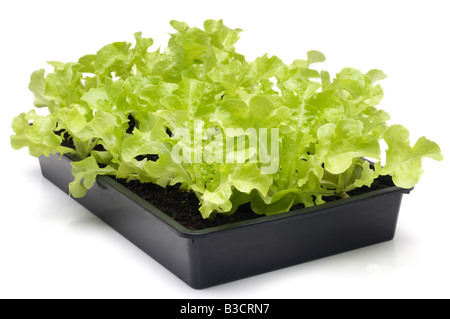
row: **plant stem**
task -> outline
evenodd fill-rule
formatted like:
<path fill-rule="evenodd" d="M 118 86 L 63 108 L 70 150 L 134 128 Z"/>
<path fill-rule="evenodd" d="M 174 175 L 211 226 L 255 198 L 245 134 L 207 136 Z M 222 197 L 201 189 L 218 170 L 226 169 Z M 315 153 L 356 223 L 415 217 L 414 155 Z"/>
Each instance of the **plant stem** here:
<path fill-rule="evenodd" d="M 100 140 L 100 138 L 95 138 L 95 139 L 90 141 L 89 146 L 87 153 L 88 156 L 92 151 L 98 144 Z"/>
<path fill-rule="evenodd" d="M 86 158 L 90 155 L 91 151 L 95 148 L 100 140 L 101 139 L 97 138 L 93 139 L 88 142 L 83 142 L 76 138 L 73 138 L 73 140 L 75 147 L 77 155 L 82 159 Z"/>
<path fill-rule="evenodd" d="M 322 187 L 323 185 L 332 186 L 329 188 L 337 188 L 338 186 L 337 184 L 331 181 L 325 180 L 322 179 L 321 183 Z"/>
<path fill-rule="evenodd" d="M 347 171 L 339 175 L 338 183 L 337 187 L 337 191 L 338 193 L 342 193 L 345 192 L 345 185 L 347 184 L 348 180 L 348 175 Z"/>
<path fill-rule="evenodd" d="M 329 196 L 336 196 L 337 194 L 337 192 L 333 190 L 324 190 L 320 191 L 306 191 L 301 193 L 308 194 L 318 195 Z"/>

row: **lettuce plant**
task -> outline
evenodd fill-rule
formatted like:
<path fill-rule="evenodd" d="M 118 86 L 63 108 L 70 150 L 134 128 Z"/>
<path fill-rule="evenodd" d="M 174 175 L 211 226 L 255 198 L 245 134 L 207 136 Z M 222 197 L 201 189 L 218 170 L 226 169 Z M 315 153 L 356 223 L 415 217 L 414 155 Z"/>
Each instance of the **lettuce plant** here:
<path fill-rule="evenodd" d="M 217 213 L 232 214 L 241 204 L 250 203 L 254 212 L 260 214 L 274 214 L 288 211 L 294 205 L 302 203 L 306 206 L 322 204 L 324 195 L 347 197 L 349 191 L 372 184 L 379 175 L 390 175 L 398 187 L 411 188 L 418 182 L 422 173 L 422 160 L 425 156 L 439 161 L 443 158 L 438 144 L 422 137 L 411 147 L 408 129 L 400 125 L 388 126 L 389 114 L 376 107 L 383 98 L 383 90 L 377 82 L 387 77 L 382 71 L 373 69 L 365 74 L 355 68 L 345 68 L 332 79 L 327 71 L 318 71 L 310 66 L 326 59 L 319 51 L 308 51 L 306 58 L 286 64 L 277 57 L 264 55 L 251 62 L 234 50 L 241 30 L 228 28 L 222 21 L 206 20 L 203 29 L 189 27 L 186 23 L 175 21 L 170 22 L 175 31 L 164 50 L 149 50 L 154 40 L 135 33 L 136 44 L 118 42 L 107 45 L 94 54 L 81 57 L 77 63 L 48 62 L 55 70 L 47 75 L 43 69 L 32 74 L 29 88 L 35 95 L 34 106 L 48 110 L 47 115 L 40 115 L 34 110 L 15 118 L 12 125 L 15 134 L 10 138 L 14 149 L 28 147 L 31 155 L 71 154 L 77 160 L 72 163 L 74 180 L 70 185 L 71 196 L 82 197 L 93 186 L 98 175 L 110 175 L 117 178 L 157 184 L 163 186 L 180 184 L 182 188 L 196 193 L 200 203 L 199 210 L 204 218 Z M 381 140 L 387 144 L 386 161 L 381 163 Z M 368 158 L 375 162 L 374 167 L 361 158 Z"/>

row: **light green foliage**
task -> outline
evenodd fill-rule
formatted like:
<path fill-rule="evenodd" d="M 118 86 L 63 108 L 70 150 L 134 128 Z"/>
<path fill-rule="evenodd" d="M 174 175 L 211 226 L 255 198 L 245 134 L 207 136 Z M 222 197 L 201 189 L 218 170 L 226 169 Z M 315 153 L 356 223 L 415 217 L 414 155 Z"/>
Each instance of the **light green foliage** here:
<path fill-rule="evenodd" d="M 219 213 L 231 214 L 242 204 L 249 203 L 257 214 L 274 214 L 288 211 L 294 205 L 302 203 L 307 206 L 322 204 L 324 196 L 346 196 L 346 192 L 362 186 L 370 186 L 379 175 L 391 175 L 396 185 L 407 188 L 414 186 L 422 175 L 422 158 L 443 159 L 438 145 L 422 137 L 411 147 L 407 129 L 398 125 L 388 126 L 389 114 L 376 108 L 383 97 L 383 89 L 376 82 L 387 77 L 382 71 L 375 69 L 365 73 L 353 68 L 344 68 L 333 80 L 328 72 L 312 69 L 317 63 L 325 61 L 325 56 L 319 51 L 308 51 L 305 58 L 286 64 L 277 57 L 264 55 L 250 62 L 234 50 L 241 30 L 228 28 L 222 21 L 207 20 L 203 29 L 189 27 L 185 22 L 171 21 L 171 26 L 175 29 L 165 50 L 149 50 L 154 40 L 135 33 L 136 46 L 126 42 L 118 42 L 107 45 L 94 54 L 84 56 L 76 63 L 49 62 L 55 70 L 46 75 L 43 69 L 32 74 L 29 88 L 35 95 L 34 106 L 49 109 L 49 116 L 38 116 L 34 110 L 14 118 L 11 142 L 14 149 L 28 147 L 32 156 L 73 153 L 81 160 L 72 164 L 75 179 L 70 185 L 71 196 L 82 197 L 93 186 L 98 175 L 109 175 L 163 186 L 179 184 L 183 188 L 196 194 L 200 202 L 199 210 L 204 218 Z M 242 128 L 233 135 L 250 138 L 261 129 L 279 129 L 279 141 L 269 141 L 279 145 L 279 170 L 270 174 L 263 174 L 262 169 L 265 163 L 254 162 L 256 149 L 248 141 L 244 156 L 246 162 L 241 164 L 208 160 L 224 145 L 216 141 L 218 131 L 225 134 L 227 128 Z M 200 145 L 193 144 L 193 152 L 182 155 L 197 161 L 190 163 L 173 161 L 171 154 L 181 144 L 191 142 L 171 133 L 183 128 L 194 136 L 195 125 L 203 124 L 204 135 L 199 137 Z M 386 163 L 380 163 L 382 139 L 388 144 Z M 76 150 L 60 146 L 61 142 L 71 137 Z M 362 156 L 377 161 L 374 169 Z M 157 155 L 157 161 L 149 160 L 147 155 Z M 130 119 L 136 124 L 130 131 Z M 203 153 L 211 157 L 197 157 Z"/>
<path fill-rule="evenodd" d="M 11 143 L 13 148 L 17 150 L 28 146 L 31 155 L 37 157 L 42 155 L 47 156 L 58 153 L 63 154 L 73 152 L 73 150 L 61 146 L 62 138 L 56 135 L 53 131 L 56 129 L 57 123 L 56 119 L 49 117 L 44 117 L 37 115 L 35 111 L 31 110 L 28 114 L 23 113 L 13 120 L 12 127 L 15 135 L 11 136 Z M 31 122 L 34 125 L 30 125 Z"/>
<path fill-rule="evenodd" d="M 384 175 L 388 174 L 393 176 L 394 183 L 401 187 L 410 188 L 417 184 L 423 172 L 422 165 L 422 158 L 428 157 L 439 161 L 443 159 L 439 146 L 434 142 L 422 137 L 417 141 L 413 147 L 410 146 L 409 135 L 409 131 L 401 125 L 393 125 L 385 131 L 383 138 L 389 146 L 386 152 L 386 164 L 383 168 L 378 162 L 376 168 L 377 172 Z"/>
<path fill-rule="evenodd" d="M 335 174 L 343 174 L 352 164 L 353 159 L 359 157 L 367 157 L 376 159 L 380 159 L 380 149 L 378 141 L 376 137 L 372 135 L 362 135 L 363 123 L 352 119 L 342 119 L 337 124 L 327 123 L 318 129 L 318 142 L 316 152 L 318 157 L 323 161 L 328 172 Z"/>
<path fill-rule="evenodd" d="M 75 177 L 75 180 L 69 185 L 70 193 L 75 197 L 84 197 L 89 189 L 93 187 L 95 182 L 98 175 L 108 175 L 115 174 L 116 170 L 109 166 L 107 166 L 104 168 L 100 168 L 95 158 L 91 156 L 80 161 L 72 163 L 72 173 Z"/>

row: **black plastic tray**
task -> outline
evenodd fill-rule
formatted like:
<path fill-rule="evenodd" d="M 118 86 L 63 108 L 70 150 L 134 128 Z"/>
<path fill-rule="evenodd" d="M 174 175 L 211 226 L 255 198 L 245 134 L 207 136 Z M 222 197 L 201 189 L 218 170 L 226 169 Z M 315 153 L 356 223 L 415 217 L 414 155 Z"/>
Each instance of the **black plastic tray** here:
<path fill-rule="evenodd" d="M 272 216 L 265 216 L 247 221 L 195 231 L 187 229 L 144 200 L 130 191 L 110 177 L 100 175 L 94 188 L 89 191 L 87 196 L 76 200 L 125 237 L 193 288 L 200 289 L 337 254 L 394 239 L 402 196 L 411 190 L 393 187 L 318 206 Z M 40 161 L 43 175 L 62 190 L 68 193 L 68 185 L 73 179 L 69 157 L 53 155 L 48 158 L 41 156 Z"/>

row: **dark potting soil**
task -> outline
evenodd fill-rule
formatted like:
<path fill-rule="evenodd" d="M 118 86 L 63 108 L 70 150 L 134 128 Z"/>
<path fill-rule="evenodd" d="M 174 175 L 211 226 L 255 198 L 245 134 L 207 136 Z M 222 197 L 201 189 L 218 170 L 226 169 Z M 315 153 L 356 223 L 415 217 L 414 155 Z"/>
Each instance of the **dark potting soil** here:
<path fill-rule="evenodd" d="M 148 202 L 185 227 L 192 230 L 198 230 L 228 224 L 235 222 L 253 219 L 261 216 L 254 213 L 251 209 L 249 204 L 243 205 L 232 215 L 218 214 L 208 219 L 203 219 L 199 211 L 200 205 L 197 196 L 192 192 L 186 191 L 180 188 L 179 185 L 169 186 L 165 188 L 155 184 L 149 183 L 144 184 L 138 181 L 132 181 L 128 183 L 124 180 L 116 180 L 120 183 L 134 193 Z"/>
<path fill-rule="evenodd" d="M 144 184 L 137 181 L 133 181 L 128 183 L 124 180 L 116 180 L 134 193 L 156 207 L 183 226 L 192 230 L 199 230 L 232 223 L 254 219 L 262 216 L 253 212 L 249 204 L 241 205 L 233 215 L 217 214 L 208 219 L 203 219 L 199 211 L 200 204 L 198 199 L 194 193 L 183 190 L 178 185 L 163 187 L 155 184 L 149 183 Z M 348 193 L 350 197 L 394 186 L 391 178 L 384 176 L 375 180 L 371 187 L 364 187 L 356 189 Z M 62 146 L 74 148 L 72 137 L 64 136 Z M 147 159 L 153 161 L 159 160 L 157 155 L 149 155 L 136 158 L 139 160 Z M 322 197 L 326 202 L 330 202 L 338 200 L 343 200 L 341 197 L 333 196 L 331 197 Z M 130 120 L 130 125 L 129 132 L 131 133 L 137 123 Z M 298 209 L 304 208 L 304 205 L 300 204 L 291 208 L 291 211 Z M 94 150 L 104 151 L 104 147 L 98 144 Z M 62 135 L 63 131 L 55 132 L 55 134 Z"/>
<path fill-rule="evenodd" d="M 177 185 L 164 188 L 158 185 L 149 183 L 144 184 L 137 181 L 133 181 L 128 183 L 124 180 L 118 180 L 118 182 L 125 186 L 131 191 L 145 200 L 185 227 L 192 230 L 198 230 L 257 218 L 262 216 L 253 212 L 249 204 L 241 205 L 233 215 L 216 214 L 211 218 L 207 219 L 203 219 L 199 211 L 200 204 L 198 199 L 194 193 L 183 190 Z M 347 193 L 350 197 L 393 186 L 389 178 L 381 177 L 374 181 L 371 187 L 363 187 Z M 327 202 L 344 199 L 336 196 L 331 197 L 322 198 Z M 293 206 L 291 211 L 305 207 L 301 203 L 300 205 Z"/>

